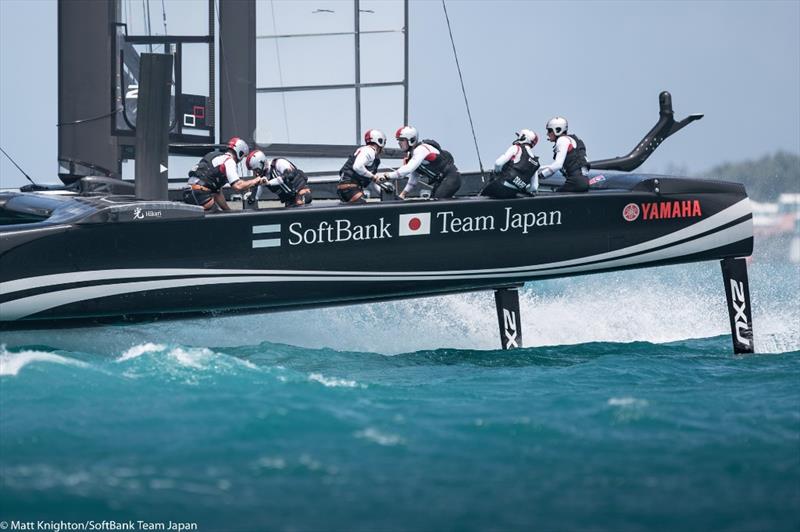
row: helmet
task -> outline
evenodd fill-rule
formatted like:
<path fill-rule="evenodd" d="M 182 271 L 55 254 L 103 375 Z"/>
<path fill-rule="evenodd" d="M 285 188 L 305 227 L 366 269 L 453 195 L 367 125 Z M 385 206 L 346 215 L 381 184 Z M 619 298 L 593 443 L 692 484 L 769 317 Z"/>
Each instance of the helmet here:
<path fill-rule="evenodd" d="M 247 168 L 251 170 L 258 175 L 262 175 L 266 172 L 267 166 L 267 158 L 265 154 L 260 150 L 256 149 L 247 156 L 246 160 L 246 164 Z"/>
<path fill-rule="evenodd" d="M 515 143 L 523 144 L 528 143 L 534 146 L 538 143 L 538 135 L 530 129 L 522 129 L 516 133 L 517 137 Z"/>
<path fill-rule="evenodd" d="M 246 142 L 238 137 L 232 137 L 228 142 L 228 148 L 234 151 L 237 160 L 242 160 L 250 151 L 248 146 Z"/>
<path fill-rule="evenodd" d="M 395 136 L 397 141 L 404 139 L 408 141 L 409 146 L 413 146 L 417 144 L 418 140 L 418 133 L 415 127 L 408 126 L 403 126 L 397 130 Z"/>
<path fill-rule="evenodd" d="M 375 129 L 370 129 L 365 133 L 364 137 L 365 143 L 369 144 L 371 143 L 375 144 L 380 147 L 384 147 L 386 144 L 386 138 L 383 132 L 379 130 Z"/>
<path fill-rule="evenodd" d="M 558 116 L 551 119 L 547 122 L 546 127 L 548 132 L 552 131 L 557 137 L 566 133 L 568 128 L 568 124 L 566 119 Z"/>

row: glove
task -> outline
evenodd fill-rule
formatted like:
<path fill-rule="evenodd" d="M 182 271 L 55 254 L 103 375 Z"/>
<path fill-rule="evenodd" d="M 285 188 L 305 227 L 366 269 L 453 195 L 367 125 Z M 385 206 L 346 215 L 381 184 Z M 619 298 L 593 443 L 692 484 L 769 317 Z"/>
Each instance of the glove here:
<path fill-rule="evenodd" d="M 373 180 L 377 183 L 380 184 L 386 181 L 387 179 L 387 174 L 385 173 L 380 173 L 375 175 Z"/>

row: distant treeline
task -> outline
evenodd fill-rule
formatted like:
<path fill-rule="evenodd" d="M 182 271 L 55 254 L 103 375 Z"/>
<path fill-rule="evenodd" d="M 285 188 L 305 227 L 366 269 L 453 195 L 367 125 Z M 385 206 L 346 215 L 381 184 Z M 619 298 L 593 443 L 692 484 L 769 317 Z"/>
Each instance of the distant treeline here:
<path fill-rule="evenodd" d="M 800 155 L 780 151 L 772 155 L 768 155 L 756 160 L 752 160 L 735 163 L 722 163 L 701 174 L 702 177 L 714 178 L 743 183 L 750 197 L 758 201 L 776 201 L 780 193 L 787 192 L 800 193 Z"/>

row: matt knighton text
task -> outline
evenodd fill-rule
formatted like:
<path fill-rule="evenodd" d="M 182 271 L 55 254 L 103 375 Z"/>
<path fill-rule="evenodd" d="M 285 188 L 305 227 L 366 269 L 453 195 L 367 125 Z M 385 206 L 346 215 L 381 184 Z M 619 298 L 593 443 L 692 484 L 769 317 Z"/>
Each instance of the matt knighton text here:
<path fill-rule="evenodd" d="M 141 520 L 115 521 L 111 520 L 74 522 L 45 520 L 29 521 L 11 520 L 13 521 L 0 523 L 1 530 L 24 531 L 44 530 L 53 532 L 72 531 L 122 531 L 133 530 L 138 531 L 142 530 L 151 531 L 170 531 L 181 532 L 198 530 L 198 523 L 186 522 L 153 522 Z"/>

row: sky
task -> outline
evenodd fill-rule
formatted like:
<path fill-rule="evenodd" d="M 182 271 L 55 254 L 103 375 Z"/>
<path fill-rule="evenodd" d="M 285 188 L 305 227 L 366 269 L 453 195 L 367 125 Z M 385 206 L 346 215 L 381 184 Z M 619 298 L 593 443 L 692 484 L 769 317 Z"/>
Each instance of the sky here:
<path fill-rule="evenodd" d="M 800 1 L 646 1 L 446 1 L 484 167 L 490 167 L 522 127 L 543 133 L 546 120 L 556 114 L 569 118 L 570 130 L 585 140 L 591 160 L 626 154 L 658 119 L 658 94 L 662 89 L 671 91 L 677 119 L 698 111 L 706 116 L 666 141 L 641 170 L 655 172 L 700 172 L 722 162 L 752 159 L 781 150 L 800 153 Z M 57 3 L 53 0 L 0 0 L 0 145 L 38 182 L 57 182 Z M 424 138 L 435 138 L 454 155 L 461 171 L 477 170 L 478 164 L 440 0 L 415 0 L 410 5 L 410 121 Z M 293 57 L 287 47 L 281 69 L 286 82 L 319 74 L 313 63 L 330 65 L 322 49 Z M 381 128 L 390 136 L 399 125 L 396 96 L 378 93 L 368 101 L 377 118 L 364 126 Z M 170 33 L 192 33 L 191 17 L 176 15 L 190 10 L 192 0 L 166 0 Z M 375 73 L 397 73 L 403 58 L 391 44 L 376 42 Z M 302 116 L 295 114 L 289 127 L 309 130 L 330 128 L 335 105 L 327 115 L 314 108 Z M 259 34 L 310 29 L 270 25 L 271 6 L 279 17 L 288 4 L 261 2 L 258 8 Z M 0 153 L 0 187 L 16 187 L 28 182 Z M 259 128 L 266 137 L 283 134 L 283 116 L 259 113 Z M 275 67 L 266 51 L 259 55 L 260 78 L 273 80 Z M 308 10 L 336 5 L 329 0 L 302 0 L 291 3 L 293 9 Z M 152 25 L 155 33 L 162 27 L 160 2 L 153 2 Z M 550 158 L 550 144 L 544 139 L 535 149 L 544 161 Z"/>

